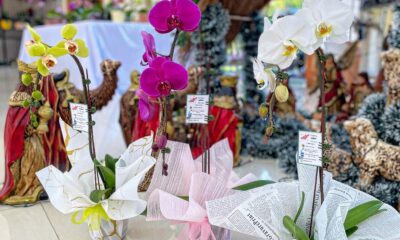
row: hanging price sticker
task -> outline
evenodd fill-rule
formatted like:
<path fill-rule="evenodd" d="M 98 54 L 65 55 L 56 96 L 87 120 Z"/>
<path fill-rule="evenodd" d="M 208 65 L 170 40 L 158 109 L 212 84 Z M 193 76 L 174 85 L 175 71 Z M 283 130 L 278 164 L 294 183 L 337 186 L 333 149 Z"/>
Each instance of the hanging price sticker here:
<path fill-rule="evenodd" d="M 208 124 L 209 106 L 209 95 L 187 95 L 186 116 L 186 123 L 189 124 Z"/>
<path fill-rule="evenodd" d="M 88 109 L 87 105 L 83 104 L 73 103 L 69 103 L 71 113 L 72 121 L 72 128 L 78 131 L 81 131 L 88 132 Z"/>
<path fill-rule="evenodd" d="M 298 158 L 298 162 L 304 164 L 312 165 L 317 166 L 322 166 L 322 137 L 321 133 L 312 132 L 304 131 L 299 131 L 299 135 Z"/>

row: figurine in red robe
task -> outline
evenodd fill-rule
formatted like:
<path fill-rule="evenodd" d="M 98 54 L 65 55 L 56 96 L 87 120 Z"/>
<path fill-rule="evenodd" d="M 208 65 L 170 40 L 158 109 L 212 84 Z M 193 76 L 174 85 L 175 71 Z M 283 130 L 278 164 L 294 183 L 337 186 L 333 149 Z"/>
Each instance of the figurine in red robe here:
<path fill-rule="evenodd" d="M 213 118 L 208 124 L 208 132 L 209 138 L 208 145 L 210 146 L 219 141 L 225 138 L 227 138 L 234 157 L 234 166 L 238 165 L 240 160 L 239 158 L 241 142 L 241 135 L 240 130 L 241 120 L 237 114 L 238 106 L 236 95 L 236 86 L 238 78 L 229 76 L 223 76 L 220 78 L 221 90 L 214 96 L 213 103 L 210 107 L 209 113 Z M 201 155 L 205 150 L 203 146 L 196 144 L 198 145 L 192 148 L 192 154 L 194 159 Z M 197 130 L 194 138 L 204 138 Z M 196 140 L 197 144 L 202 141 Z"/>
<path fill-rule="evenodd" d="M 17 88 L 12 94 L 9 101 L 9 107 L 7 115 L 4 136 L 5 158 L 5 167 L 6 175 L 4 185 L 0 192 L 0 201 L 6 204 L 14 205 L 32 203 L 38 200 L 43 189 L 38 180 L 35 174 L 37 171 L 50 164 L 55 166 L 62 170 L 67 170 L 69 166 L 65 148 L 59 123 L 59 116 L 57 112 L 57 107 L 59 99 L 58 93 L 52 75 L 39 79 L 38 88 L 43 93 L 43 98 L 40 105 L 36 108 L 23 107 L 24 101 L 30 98 L 33 88 L 33 84 L 27 87 L 20 83 Z M 36 68 L 19 61 L 18 66 L 20 72 L 32 75 L 33 79 L 37 77 L 37 73 Z M 36 121 L 33 121 L 31 116 L 34 112 Z"/>

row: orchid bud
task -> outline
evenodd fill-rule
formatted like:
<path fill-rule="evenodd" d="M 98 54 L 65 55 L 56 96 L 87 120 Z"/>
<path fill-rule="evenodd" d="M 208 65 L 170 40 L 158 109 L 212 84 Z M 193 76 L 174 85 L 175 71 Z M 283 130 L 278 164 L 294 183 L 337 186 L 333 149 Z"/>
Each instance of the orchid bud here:
<path fill-rule="evenodd" d="M 32 98 L 34 98 L 34 99 L 39 101 L 40 100 L 43 98 L 43 94 L 38 90 L 36 90 L 32 92 Z"/>
<path fill-rule="evenodd" d="M 259 109 L 259 114 L 261 118 L 266 118 L 268 114 L 268 108 L 267 104 L 264 103 L 260 105 L 258 111 Z"/>
<path fill-rule="evenodd" d="M 21 78 L 21 82 L 26 86 L 29 86 L 32 82 L 32 78 L 31 74 L 23 73 L 25 74 L 22 74 Z"/>
<path fill-rule="evenodd" d="M 160 149 L 164 149 L 167 143 L 167 137 L 164 135 L 159 135 L 161 136 L 156 136 L 156 137 L 155 141 L 158 148 Z"/>
<path fill-rule="evenodd" d="M 277 100 L 278 101 L 282 103 L 286 102 L 287 101 L 289 97 L 289 93 L 288 89 L 285 85 L 281 84 L 280 84 L 276 87 L 275 92 L 275 96 Z"/>

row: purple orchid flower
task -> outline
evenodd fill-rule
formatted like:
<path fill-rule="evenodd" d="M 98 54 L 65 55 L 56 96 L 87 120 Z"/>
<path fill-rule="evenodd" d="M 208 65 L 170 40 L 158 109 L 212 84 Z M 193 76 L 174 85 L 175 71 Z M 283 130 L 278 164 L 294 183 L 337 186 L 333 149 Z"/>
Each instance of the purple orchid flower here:
<path fill-rule="evenodd" d="M 150 64 L 149 62 L 149 67 L 142 72 L 140 79 L 140 85 L 142 90 L 148 95 L 152 97 L 164 97 L 169 95 L 172 90 L 180 90 L 185 89 L 188 83 L 188 74 L 185 68 L 181 65 L 171 61 L 164 57 L 155 57 Z"/>
<path fill-rule="evenodd" d="M 150 97 L 141 89 L 138 89 L 136 94 L 139 98 L 139 104 L 138 102 L 140 116 L 143 121 L 150 121 L 154 116 L 154 105 L 151 101 Z"/>
<path fill-rule="evenodd" d="M 143 63 L 148 63 L 152 62 L 153 59 L 157 57 L 154 38 L 151 34 L 145 31 L 142 31 L 141 33 L 143 40 L 144 45 L 146 50 L 142 58 Z"/>
<path fill-rule="evenodd" d="M 161 33 L 166 33 L 170 32 L 175 29 L 177 29 L 188 32 L 196 31 L 201 19 L 201 12 L 198 6 L 191 0 L 162 0 L 153 6 L 149 13 L 149 22 L 154 26 L 155 30 Z"/>

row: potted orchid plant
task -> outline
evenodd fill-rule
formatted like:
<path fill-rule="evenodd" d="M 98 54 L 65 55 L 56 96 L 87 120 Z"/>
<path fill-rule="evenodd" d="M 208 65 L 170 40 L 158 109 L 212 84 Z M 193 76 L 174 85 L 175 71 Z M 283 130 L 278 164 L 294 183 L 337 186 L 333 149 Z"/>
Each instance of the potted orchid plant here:
<path fill-rule="evenodd" d="M 142 32 L 143 41 L 145 46 L 145 53 L 143 54 L 142 65 L 147 66 L 140 76 L 139 103 L 139 110 L 141 118 L 145 121 L 149 121 L 154 117 L 155 105 L 159 104 L 159 114 L 160 118 L 159 125 L 155 138 L 155 144 L 153 147 L 153 156 L 157 157 L 161 151 L 163 158 L 168 151 L 165 147 L 167 140 L 166 132 L 167 122 L 167 115 L 169 99 L 173 97 L 173 91 L 186 89 L 188 82 L 188 74 L 186 69 L 181 65 L 173 61 L 174 52 L 180 31 L 190 32 L 196 30 L 201 20 L 201 12 L 197 5 L 190 0 L 168 0 L 159 2 L 153 6 L 149 13 L 149 22 L 154 27 L 157 32 L 165 34 L 175 31 L 173 41 L 168 55 L 166 56 L 157 52 L 153 36 L 146 32 Z M 168 175 L 168 164 L 163 164 L 163 175 Z M 151 178 L 151 171 L 146 178 Z"/>
<path fill-rule="evenodd" d="M 251 189 L 271 183 L 271 181 L 256 180 L 254 176 L 248 175 L 241 180 L 232 171 L 233 156 L 227 141 L 223 140 L 209 149 L 208 153 L 213 163 L 206 174 L 202 168 L 201 159 L 193 160 L 190 149 L 188 144 L 167 141 L 166 128 L 166 117 L 169 99 L 173 96 L 173 91 L 185 89 L 188 84 L 188 74 L 185 68 L 180 64 L 173 62 L 174 51 L 180 31 L 191 32 L 196 30 L 201 20 L 201 13 L 198 6 L 192 0 L 165 0 L 157 3 L 149 12 L 149 21 L 158 33 L 167 33 L 175 31 L 173 40 L 169 55 L 165 56 L 157 52 L 153 36 L 147 32 L 142 32 L 143 41 L 146 50 L 142 59 L 142 65 L 148 66 L 142 73 L 140 78 L 139 101 L 139 110 L 141 118 L 146 121 L 151 120 L 155 115 L 155 105 L 159 103 L 160 119 L 160 124 L 155 137 L 155 142 L 152 155 L 158 158 L 155 168 L 149 174 L 151 179 L 149 188 L 147 192 L 149 199 L 146 213 L 148 221 L 169 220 L 186 225 L 178 238 L 183 239 L 230 239 L 230 232 L 221 228 L 210 226 L 205 209 L 205 201 L 230 194 L 236 191 Z"/>
<path fill-rule="evenodd" d="M 258 55 L 256 60 L 254 60 L 254 66 L 256 81 L 261 89 L 269 87 L 270 91 L 274 93 L 269 101 L 261 105 L 259 111 L 263 118 L 268 118 L 268 125 L 266 129 L 266 136 L 267 138 L 273 134 L 274 129 L 272 115 L 274 107 L 275 101 L 283 102 L 287 101 L 289 94 L 287 87 L 282 83 L 288 79 L 288 75 L 284 70 L 289 67 L 296 58 L 298 50 L 309 55 L 315 53 L 318 55 L 321 68 L 320 98 L 321 116 L 322 151 L 323 159 L 326 162 L 325 150 L 329 149 L 330 145 L 325 143 L 325 84 L 326 80 L 325 65 L 326 58 L 321 47 L 327 42 L 339 44 L 342 44 L 349 40 L 350 32 L 350 28 L 354 19 L 354 15 L 349 6 L 338 0 L 304 0 L 302 8 L 293 15 L 290 15 L 279 18 L 275 17 L 272 24 L 269 19 L 265 18 L 264 32 L 260 35 L 258 50 Z M 319 177 L 320 182 L 321 202 L 324 198 L 323 187 L 323 167 L 318 167 Z"/>
<path fill-rule="evenodd" d="M 81 75 L 84 95 L 88 111 L 88 133 L 78 132 L 67 126 L 68 131 L 74 133 L 75 138 L 71 141 L 70 136 L 66 136 L 67 150 L 72 147 L 69 145 L 84 144 L 79 147 L 81 151 L 80 159 L 75 159 L 71 162 L 75 163 L 69 172 L 62 173 L 53 166 L 49 166 L 37 172 L 37 176 L 47 193 L 53 206 L 62 213 L 67 214 L 72 213 L 71 222 L 78 224 L 87 222 L 91 239 L 124 239 L 126 234 L 127 226 L 126 220 L 141 214 L 146 207 L 146 202 L 138 197 L 137 190 L 140 180 L 156 161 L 150 156 L 153 138 L 152 136 L 140 139 L 132 143 L 119 159 L 108 156 L 101 162 L 97 160 L 94 144 L 92 114 L 96 111 L 91 106 L 89 86 L 90 82 L 79 59 L 89 55 L 89 51 L 84 41 L 76 37 L 78 30 L 73 24 L 68 24 L 61 28 L 61 35 L 63 39 L 54 46 L 50 46 L 44 42 L 41 37 L 35 30 L 28 26 L 33 39 L 26 43 L 26 48 L 29 55 L 38 58 L 34 64 L 41 76 L 47 76 L 51 74 L 51 70 L 57 63 L 57 58 L 66 55 L 70 55 L 77 65 Z M 32 116 L 36 116 L 34 112 L 38 104 L 43 100 L 43 96 L 36 87 L 38 79 L 33 80 L 23 74 L 22 80 L 25 85 L 31 84 L 35 85 L 31 100 L 27 100 L 26 106 L 31 108 Z M 31 117 L 34 122 L 37 117 Z"/>
<path fill-rule="evenodd" d="M 322 155 L 324 164 L 328 160 L 324 153 L 330 146 L 325 143 L 325 84 L 326 80 L 325 67 L 326 58 L 321 47 L 328 42 L 342 44 L 349 40 L 349 32 L 354 19 L 354 15 L 351 9 L 344 3 L 338 0 L 304 0 L 302 8 L 293 15 L 285 16 L 279 19 L 275 17 L 272 24 L 269 19 L 265 18 L 264 31 L 260 37 L 257 58 L 253 62 L 255 77 L 260 89 L 268 88 L 274 93 L 270 101 L 261 105 L 259 110 L 261 117 L 268 119 L 268 125 L 266 129 L 266 137 L 272 136 L 274 129 L 272 115 L 275 101 L 282 102 L 287 101 L 289 95 L 287 87 L 282 83 L 289 78 L 285 70 L 296 59 L 298 50 L 309 55 L 314 53 L 318 55 L 321 67 L 321 81 L 320 86 L 321 102 L 320 100 L 321 110 Z M 306 202 L 313 206 L 307 214 L 311 213 L 311 219 L 306 230 L 296 223 L 304 205 L 304 194 L 297 213 L 292 216 L 284 215 L 283 220 L 284 228 L 296 239 L 330 239 L 328 238 L 317 238 L 318 234 L 322 236 L 327 232 L 322 232 L 321 227 L 331 227 L 318 222 L 314 223 L 313 219 L 319 206 L 327 208 L 331 207 L 332 201 L 324 203 L 325 192 L 324 176 L 323 167 L 316 167 L 314 186 L 306 197 Z M 382 212 L 382 203 L 376 200 L 371 200 L 350 209 L 344 222 L 344 234 L 348 237 L 356 232 L 359 224 L 373 216 Z M 313 224 L 320 228 L 314 233 Z M 338 188 L 344 189 L 345 187 L 340 185 Z"/>

